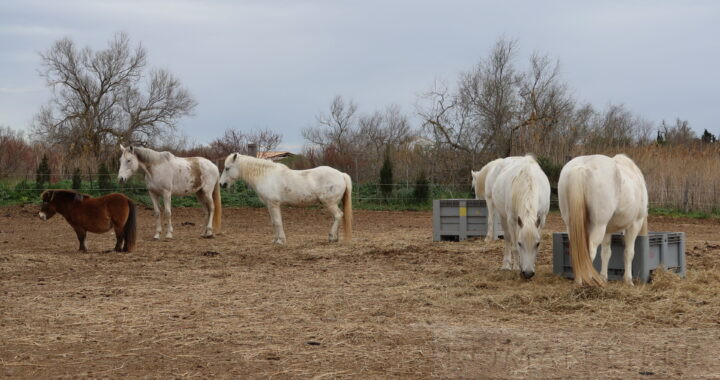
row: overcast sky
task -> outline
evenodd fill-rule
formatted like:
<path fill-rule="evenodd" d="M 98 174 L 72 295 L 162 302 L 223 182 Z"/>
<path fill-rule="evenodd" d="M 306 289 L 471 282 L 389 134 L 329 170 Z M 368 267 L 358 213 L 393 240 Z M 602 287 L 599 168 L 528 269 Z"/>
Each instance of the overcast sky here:
<path fill-rule="evenodd" d="M 63 1 L 1 0 L 0 5 L 0 124 L 26 130 L 39 106 L 47 102 L 51 94 L 38 74 L 40 63 L 38 52 L 47 50 L 55 40 L 68 36 L 81 46 L 103 49 L 115 32 L 123 31 L 148 49 L 150 65 L 169 69 L 182 80 L 199 102 L 195 116 L 181 120 L 180 128 L 191 138 L 204 144 L 231 127 L 246 130 L 266 127 L 283 133 L 285 149 L 298 150 L 303 141 L 299 131 L 314 122 L 316 114 L 326 110 L 335 94 L 354 99 L 363 113 L 394 103 L 413 114 L 418 94 L 428 89 L 436 78 L 454 81 L 460 71 L 469 69 L 487 54 L 500 36 L 519 40 L 519 65 L 535 50 L 560 59 L 562 75 L 579 101 L 588 101 L 601 108 L 611 103 L 621 103 L 652 122 L 684 118 L 699 132 L 706 128 L 717 135 L 720 131 L 720 1 L 368 1 L 200 1 L 154 0 L 130 1 L 67 0 Z"/>

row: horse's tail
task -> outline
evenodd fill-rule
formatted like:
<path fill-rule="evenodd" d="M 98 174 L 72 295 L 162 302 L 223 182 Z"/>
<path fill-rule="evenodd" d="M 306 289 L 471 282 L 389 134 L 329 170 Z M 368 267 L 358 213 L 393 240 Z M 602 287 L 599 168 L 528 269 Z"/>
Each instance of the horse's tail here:
<path fill-rule="evenodd" d="M 648 223 L 647 216 L 645 216 L 642 227 L 640 233 L 641 236 L 647 236 L 648 234 Z"/>
<path fill-rule="evenodd" d="M 220 190 L 219 179 L 215 186 L 212 195 L 214 205 L 213 222 L 213 232 L 216 233 L 220 232 L 221 227 L 222 215 L 222 207 Z"/>
<path fill-rule="evenodd" d="M 343 217 L 344 237 L 344 241 L 349 243 L 352 238 L 352 221 L 353 217 L 352 212 L 352 182 L 351 177 L 347 174 L 343 173 L 343 177 L 345 181 L 346 186 L 345 191 L 343 197 Z"/>
<path fill-rule="evenodd" d="M 568 225 L 570 245 L 570 253 L 572 265 L 575 277 L 580 283 L 584 282 L 593 286 L 602 286 L 606 283 L 594 267 L 590 258 L 588 228 L 588 217 L 587 204 L 585 198 L 585 179 L 586 173 L 584 168 L 569 168 L 567 187 L 564 189 L 568 199 L 567 204 L 569 213 L 568 220 Z"/>
<path fill-rule="evenodd" d="M 136 207 L 135 203 L 131 199 L 127 199 L 129 210 L 128 217 L 125 223 L 123 232 L 125 241 L 124 244 L 124 250 L 127 252 L 131 252 L 135 249 L 137 234 Z"/>

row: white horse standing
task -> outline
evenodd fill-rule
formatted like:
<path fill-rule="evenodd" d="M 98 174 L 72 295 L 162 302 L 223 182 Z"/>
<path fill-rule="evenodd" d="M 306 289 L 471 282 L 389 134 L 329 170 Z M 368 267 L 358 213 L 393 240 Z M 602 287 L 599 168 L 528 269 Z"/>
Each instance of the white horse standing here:
<path fill-rule="evenodd" d="M 350 176 L 330 167 L 322 166 L 306 170 L 292 170 L 282 164 L 235 153 L 226 157 L 224 170 L 220 179 L 220 183 L 223 187 L 239 179 L 247 183 L 257 194 L 260 199 L 268 208 L 274 230 L 274 236 L 273 243 L 284 244 L 286 240 L 283 227 L 280 208 L 282 205 L 307 206 L 320 203 L 325 206 L 333 216 L 334 220 L 329 235 L 329 241 L 334 242 L 338 241 L 338 228 L 342 218 L 344 226 L 345 241 L 350 242 L 352 235 L 352 204 L 351 200 L 352 184 Z M 343 212 L 338 206 L 339 200 L 343 200 Z"/>
<path fill-rule="evenodd" d="M 121 145 L 120 169 L 118 175 L 119 182 L 127 181 L 139 167 L 145 172 L 146 185 L 153 203 L 156 220 L 156 232 L 153 239 L 159 239 L 162 231 L 162 216 L 159 205 L 159 201 L 162 196 L 164 208 L 164 215 L 167 225 L 165 238 L 173 238 L 173 229 L 171 221 L 171 203 L 172 195 L 184 195 L 195 194 L 206 210 L 205 230 L 202 237 L 212 237 L 214 232 L 219 232 L 221 225 L 221 217 L 222 209 L 219 182 L 220 175 L 217 166 L 207 159 L 201 157 L 179 158 L 168 152 L 158 152 L 151 149 L 133 146 L 126 148 Z"/>
<path fill-rule="evenodd" d="M 501 219 L 504 233 L 505 245 L 505 251 L 502 269 L 519 269 L 523 278 L 528 279 L 534 275 L 536 258 L 541 238 L 541 230 L 544 225 L 549 210 L 550 196 L 550 185 L 547 177 L 531 155 L 514 159 L 500 171 L 493 183 L 491 203 Z"/>
<path fill-rule="evenodd" d="M 607 279 L 608 264 L 611 254 L 611 234 L 624 230 L 624 269 L 624 281 L 632 286 L 632 262 L 634 255 L 634 243 L 638 234 L 647 235 L 647 220 L 648 198 L 645 180 L 642 173 L 632 160 L 622 153 L 611 158 L 603 155 L 593 155 L 576 157 L 565 165 L 561 172 L 558 185 L 558 194 L 561 213 L 569 233 L 571 259 L 577 284 L 603 285 Z M 601 253 L 602 267 L 599 275 L 592 264 L 597 252 L 597 246 L 602 244 Z"/>
<path fill-rule="evenodd" d="M 495 180 L 499 174 L 506 167 L 512 163 L 524 157 L 508 157 L 506 158 L 501 158 L 491 161 L 478 171 L 471 171 L 472 178 L 472 185 L 474 189 L 476 199 L 485 198 L 488 210 L 487 231 L 486 240 L 495 240 L 494 222 L 495 214 L 492 204 L 493 195 L 492 191 Z"/>

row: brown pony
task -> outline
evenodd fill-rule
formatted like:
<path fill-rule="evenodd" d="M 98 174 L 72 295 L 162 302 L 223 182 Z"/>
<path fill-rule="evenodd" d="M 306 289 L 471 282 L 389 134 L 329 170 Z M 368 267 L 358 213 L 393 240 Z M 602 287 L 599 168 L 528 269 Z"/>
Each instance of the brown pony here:
<path fill-rule="evenodd" d="M 43 220 L 50 219 L 56 212 L 61 214 L 75 230 L 79 241 L 79 250 L 86 252 L 85 240 L 87 231 L 95 233 L 104 233 L 114 228 L 116 239 L 115 251 L 131 252 L 135 248 L 136 238 L 136 214 L 134 202 L 122 194 L 116 193 L 94 198 L 89 195 L 67 190 L 46 190 L 41 195 L 43 203 L 39 215 Z"/>

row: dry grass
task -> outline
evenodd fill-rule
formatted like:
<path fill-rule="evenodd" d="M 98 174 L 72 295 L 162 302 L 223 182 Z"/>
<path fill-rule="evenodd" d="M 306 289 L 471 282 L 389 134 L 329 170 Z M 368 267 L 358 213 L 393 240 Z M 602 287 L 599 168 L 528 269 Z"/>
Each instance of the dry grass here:
<path fill-rule="evenodd" d="M 655 206 L 671 207 L 677 209 L 687 211 L 714 211 L 720 208 L 720 149 L 714 145 L 693 147 L 683 146 L 667 146 L 663 147 L 653 146 L 624 149 L 615 153 L 625 153 L 635 161 L 644 173 L 648 189 L 651 204 Z"/>
<path fill-rule="evenodd" d="M 718 223 L 658 218 L 651 219 L 651 229 L 686 231 L 688 239 L 688 279 L 679 279 L 669 273 L 656 273 L 654 282 L 630 287 L 613 283 L 604 289 L 580 288 L 550 273 L 550 231 L 562 228 L 558 215 L 551 215 L 539 262 L 539 273 L 531 282 L 521 280 L 517 274 L 499 270 L 502 242 L 431 243 L 430 214 L 423 212 L 356 212 L 356 240 L 350 245 L 324 243 L 330 220 L 321 210 L 285 210 L 287 247 L 272 247 L 267 211 L 260 209 L 227 209 L 225 235 L 209 240 L 199 239 L 200 227 L 179 224 L 202 219 L 200 209 L 175 210 L 176 241 L 152 242 L 151 212 L 142 209 L 139 250 L 131 254 L 101 253 L 113 244 L 111 235 L 91 236 L 90 254 L 75 253 L 75 238 L 63 220 L 39 221 L 33 209 L 15 207 L 0 210 L 0 296 L 4 307 L 0 308 L 0 375 L 18 377 L 221 376 L 330 378 L 345 377 L 484 377 L 497 378 L 546 377 L 636 377 L 650 373 L 661 376 L 713 377 L 720 375 L 720 305 Z"/>

